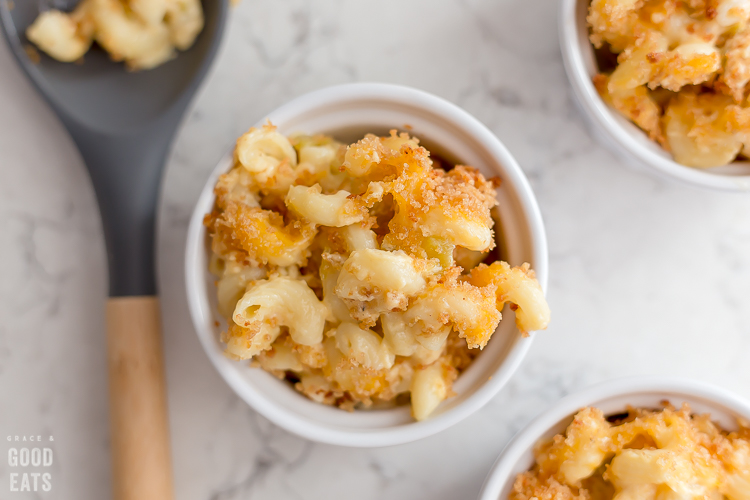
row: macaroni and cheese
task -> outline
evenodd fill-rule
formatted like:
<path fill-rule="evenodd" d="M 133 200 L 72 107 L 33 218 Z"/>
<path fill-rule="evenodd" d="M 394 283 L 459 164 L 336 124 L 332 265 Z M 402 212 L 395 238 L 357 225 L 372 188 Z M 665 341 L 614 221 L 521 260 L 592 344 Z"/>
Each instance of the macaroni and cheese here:
<path fill-rule="evenodd" d="M 679 411 L 669 405 L 660 411 L 629 408 L 627 414 L 606 418 L 597 408 L 585 408 L 576 415 L 564 434 L 558 434 L 551 440 L 541 443 L 535 451 L 536 462 L 531 471 L 519 474 L 510 495 L 510 500 L 611 500 L 692 500 L 705 499 L 750 500 L 750 430 L 746 423 L 736 432 L 726 432 L 711 421 L 709 415 L 695 415 L 686 404 Z"/>
<path fill-rule="evenodd" d="M 414 418 L 425 419 L 452 391 L 452 383 L 490 339 L 501 319 L 501 311 L 507 302 L 516 312 L 516 324 L 523 333 L 546 328 L 550 313 L 543 293 L 528 263 L 516 268 L 491 257 L 495 241 L 491 211 L 496 205 L 497 179 L 486 180 L 476 169 L 459 165 L 447 171 L 435 166 L 428 151 L 415 138 L 393 131 L 385 138 L 369 134 L 348 147 L 324 135 L 286 137 L 269 125 L 245 133 L 236 143 L 233 168 L 217 180 L 215 209 L 205 218 L 212 250 L 211 272 L 217 276 L 218 309 L 229 325 L 222 335 L 228 357 L 247 361 L 295 384 L 296 389 L 315 401 L 348 409 L 411 402 Z"/>
<path fill-rule="evenodd" d="M 721 166 L 732 162 L 739 155 L 750 156 L 750 108 L 747 99 L 747 84 L 750 78 L 750 0 L 593 0 L 590 5 L 588 20 L 591 41 L 599 51 L 600 67 L 604 72 L 595 76 L 594 84 L 605 100 L 671 153 L 677 162 L 687 166 L 702 168 Z M 616 54 L 616 62 L 608 62 Z"/>
<path fill-rule="evenodd" d="M 200 0 L 82 0 L 73 12 L 67 13 L 52 9 L 42 12 L 26 31 L 27 38 L 47 54 L 60 61 L 69 62 L 80 60 L 95 41 L 108 52 L 114 61 L 124 61 L 130 70 L 152 69 L 174 57 L 176 49 L 187 50 L 193 43 L 203 27 L 204 19 Z"/>

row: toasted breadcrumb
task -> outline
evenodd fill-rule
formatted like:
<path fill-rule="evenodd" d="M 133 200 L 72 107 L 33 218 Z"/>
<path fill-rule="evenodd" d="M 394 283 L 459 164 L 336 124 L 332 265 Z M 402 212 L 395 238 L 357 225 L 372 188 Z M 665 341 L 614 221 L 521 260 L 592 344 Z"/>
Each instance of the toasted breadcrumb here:
<path fill-rule="evenodd" d="M 497 329 L 505 302 L 515 305 L 517 326 L 523 333 L 548 326 L 549 309 L 529 264 L 512 268 L 503 262 L 480 264 L 495 246 L 493 210 L 497 205 L 498 178 L 486 179 L 476 168 L 460 165 L 445 170 L 435 166 L 428 150 L 413 136 L 393 130 L 385 138 L 369 134 L 347 147 L 326 136 L 282 136 L 271 123 L 243 135 L 237 142 L 232 170 L 220 176 L 215 186 L 215 207 L 205 217 L 212 253 L 210 268 L 217 277 L 217 298 L 229 327 L 220 335 L 228 357 L 251 362 L 279 378 L 291 381 L 297 390 L 314 401 L 348 410 L 412 403 L 414 416 L 425 418 L 444 399 L 453 395 L 452 382 L 469 366 Z M 304 338 L 312 324 L 321 327 Z"/>
<path fill-rule="evenodd" d="M 560 483 L 552 477 L 542 480 L 537 476 L 530 472 L 526 472 L 519 475 L 514 482 L 513 489 L 509 498 L 512 500 L 591 500 L 588 492 L 584 490 L 579 493 L 569 486 Z"/>
<path fill-rule="evenodd" d="M 649 137 L 671 153 L 678 163 L 698 168 L 722 166 L 734 161 L 740 152 L 750 150 L 750 124 L 745 120 L 727 119 L 728 115 L 744 114 L 748 108 L 747 85 L 750 80 L 750 4 L 733 0 L 592 0 L 587 19 L 591 31 L 590 39 L 595 48 L 618 55 L 615 71 L 598 74 L 593 79 L 594 86 L 605 101 L 647 133 Z"/>
<path fill-rule="evenodd" d="M 676 498 L 683 493 L 688 498 L 724 498 L 737 499 L 750 498 L 750 433 L 742 424 L 737 432 L 727 432 L 711 421 L 710 416 L 693 414 L 686 403 L 678 410 L 667 403 L 662 410 L 629 407 L 626 416 L 607 420 L 599 409 L 585 408 L 578 413 L 564 433 L 540 444 L 535 451 L 535 464 L 531 470 L 518 475 L 509 498 L 513 500 L 548 499 L 578 499 L 609 500 L 613 498 Z"/>

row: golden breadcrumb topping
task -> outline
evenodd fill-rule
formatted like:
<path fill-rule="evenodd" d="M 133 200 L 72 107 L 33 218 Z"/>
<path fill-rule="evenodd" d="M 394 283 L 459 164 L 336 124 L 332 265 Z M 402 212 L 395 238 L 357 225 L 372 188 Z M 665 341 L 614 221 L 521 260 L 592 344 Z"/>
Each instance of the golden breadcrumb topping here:
<path fill-rule="evenodd" d="M 592 0 L 587 18 L 590 29 L 590 39 L 597 50 L 601 73 L 594 77 L 594 85 L 604 100 L 637 125 L 672 154 L 676 161 L 687 166 L 702 168 L 726 165 L 747 152 L 745 148 L 750 142 L 750 124 L 747 85 L 750 73 L 750 0 Z"/>
<path fill-rule="evenodd" d="M 535 450 L 536 462 L 531 470 L 518 475 L 509 498 L 513 500 L 550 499 L 587 499 L 596 500 L 627 499 L 650 500 L 673 499 L 708 499 L 747 500 L 750 496 L 750 428 L 741 422 L 739 431 L 727 432 L 711 421 L 710 416 L 693 414 L 686 403 L 678 410 L 668 404 L 661 411 L 628 407 L 627 413 L 607 418 L 597 408 L 585 408 L 577 414 L 565 432 L 539 444 Z"/>
<path fill-rule="evenodd" d="M 435 166 L 428 150 L 407 134 L 394 131 L 384 138 L 370 134 L 348 147 L 326 136 L 283 136 L 269 125 L 251 130 L 238 139 L 232 169 L 217 179 L 215 207 L 205 218 L 212 251 L 211 270 L 217 277 L 218 308 L 229 324 L 221 336 L 228 357 L 245 360 L 293 383 L 295 388 L 314 401 L 349 409 L 411 402 L 414 418 L 424 419 L 446 398 L 452 396 L 452 382 L 465 370 L 497 329 L 506 302 L 516 311 L 516 324 L 522 333 L 546 328 L 550 309 L 528 263 L 516 268 L 495 258 L 494 221 L 490 212 L 497 204 L 498 179 L 485 179 L 475 168 L 459 165 L 447 170 Z"/>

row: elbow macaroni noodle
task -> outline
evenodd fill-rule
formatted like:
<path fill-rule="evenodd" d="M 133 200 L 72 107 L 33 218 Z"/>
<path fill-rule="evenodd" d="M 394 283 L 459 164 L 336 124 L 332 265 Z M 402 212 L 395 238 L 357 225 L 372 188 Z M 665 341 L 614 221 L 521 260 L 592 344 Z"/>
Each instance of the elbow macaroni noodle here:
<path fill-rule="evenodd" d="M 587 19 L 591 31 L 590 40 L 597 49 L 607 49 L 611 55 L 617 55 L 617 64 L 611 72 L 595 75 L 594 85 L 607 102 L 641 128 L 673 155 L 675 161 L 687 166 L 705 168 L 726 165 L 740 155 L 747 157 L 750 151 L 750 108 L 748 104 L 746 87 L 750 79 L 750 0 L 652 0 L 648 1 L 618 0 L 592 0 Z"/>
<path fill-rule="evenodd" d="M 551 499 L 562 500 L 750 500 L 750 428 L 741 426 L 738 432 L 725 432 L 710 420 L 709 415 L 694 415 L 685 404 L 679 411 L 669 406 L 660 411 L 629 408 L 625 419 L 607 419 L 597 408 L 584 408 L 575 417 L 565 432 L 546 442 L 540 443 L 535 451 L 536 463 L 530 471 L 518 475 L 509 498 L 513 500 Z"/>
<path fill-rule="evenodd" d="M 177 49 L 187 51 L 203 28 L 204 18 L 200 0 L 81 0 L 73 12 L 65 13 L 55 9 L 43 11 L 26 31 L 28 39 L 51 57 L 63 62 L 73 62 L 81 59 L 95 41 L 108 52 L 114 61 L 124 61 L 130 70 L 140 70 L 153 68 L 173 58 Z"/>
<path fill-rule="evenodd" d="M 523 333 L 546 328 L 550 312 L 540 287 L 528 265 L 512 268 L 501 260 L 483 265 L 494 245 L 492 209 L 496 204 L 496 184 L 469 167 L 459 166 L 447 171 L 434 167 L 428 151 L 414 138 L 393 131 L 387 138 L 369 135 L 347 147 L 326 136 L 283 136 L 271 124 L 244 134 L 237 142 L 233 168 L 217 180 L 215 209 L 205 217 L 212 248 L 211 272 L 217 276 L 218 309 L 230 325 L 222 335 L 228 357 L 252 360 L 253 364 L 294 382 L 297 389 L 312 400 L 349 409 L 411 401 L 413 416 L 421 421 L 452 393 L 452 383 L 496 331 L 506 301 L 516 309 L 516 324 Z"/>

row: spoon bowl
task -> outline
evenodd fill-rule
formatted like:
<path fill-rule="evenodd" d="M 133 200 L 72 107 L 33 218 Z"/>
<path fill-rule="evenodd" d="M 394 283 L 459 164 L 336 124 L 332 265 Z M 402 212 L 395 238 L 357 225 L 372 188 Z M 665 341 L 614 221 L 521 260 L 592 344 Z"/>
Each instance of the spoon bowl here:
<path fill-rule="evenodd" d="M 25 30 L 39 14 L 39 2 L 17 1 L 10 10 L 7 2 L 0 2 L 0 20 L 11 48 L 17 60 L 39 90 L 59 114 L 63 114 L 90 128 L 113 133 L 132 131 L 159 119 L 162 115 L 192 96 L 215 52 L 217 35 L 223 25 L 226 1 L 203 1 L 205 25 L 192 47 L 166 63 L 151 70 L 133 72 L 127 71 L 124 65 L 112 62 L 105 51 L 95 45 L 84 57 L 82 64 L 59 62 L 40 51 L 38 61 L 29 57 L 29 48 L 34 46 L 25 37 Z M 55 6 L 64 10 L 72 10 L 78 1 L 55 2 Z"/>
<path fill-rule="evenodd" d="M 203 78 L 216 52 L 225 21 L 227 0 L 203 0 L 205 26 L 192 47 L 175 58 L 152 70 L 136 72 L 127 71 L 124 65 L 112 62 L 104 51 L 94 46 L 85 56 L 82 64 L 59 62 L 33 48 L 24 32 L 39 14 L 38 2 L 18 1 L 10 9 L 8 2 L 0 1 L 0 24 L 18 63 L 64 124 L 78 147 L 91 176 L 101 212 L 108 253 L 111 296 L 155 295 L 154 263 L 154 217 L 162 168 L 174 133 L 193 95 Z M 68 1 L 65 6 L 72 7 L 75 2 Z"/>

